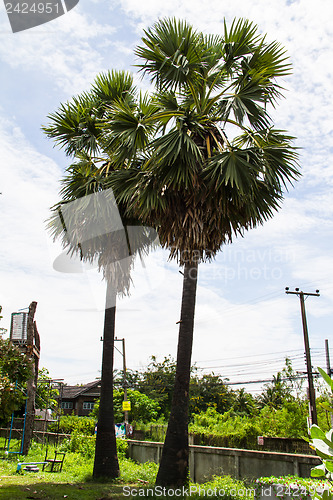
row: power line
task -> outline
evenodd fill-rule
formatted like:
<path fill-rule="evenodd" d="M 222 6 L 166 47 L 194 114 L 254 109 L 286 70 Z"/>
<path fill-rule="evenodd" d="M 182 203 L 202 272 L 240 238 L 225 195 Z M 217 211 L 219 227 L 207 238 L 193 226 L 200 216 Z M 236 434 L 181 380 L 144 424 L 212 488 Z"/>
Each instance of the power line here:
<path fill-rule="evenodd" d="M 272 379 L 266 379 L 249 381 L 237 382 L 226 382 L 225 385 L 244 385 L 262 383 L 266 383 L 273 382 L 274 379 L 270 378 Z M 300 379 L 304 379 L 308 377 L 305 375 L 304 375 L 302 376 L 293 377 L 293 380 Z M 280 380 L 283 382 L 289 380 L 288 378 L 281 378 Z"/>
<path fill-rule="evenodd" d="M 210 360 L 200 360 L 198 361 L 199 363 L 210 362 L 222 361 L 227 360 L 240 359 L 252 357 L 254 356 L 252 353 L 251 355 L 239 356 L 233 357 L 221 358 Z M 255 354 L 256 357 L 263 356 L 265 356 L 275 354 L 285 354 L 290 352 L 294 352 L 303 351 L 300 349 L 293 349 L 295 350 L 281 351 L 276 351 L 267 353 L 263 353 Z"/>

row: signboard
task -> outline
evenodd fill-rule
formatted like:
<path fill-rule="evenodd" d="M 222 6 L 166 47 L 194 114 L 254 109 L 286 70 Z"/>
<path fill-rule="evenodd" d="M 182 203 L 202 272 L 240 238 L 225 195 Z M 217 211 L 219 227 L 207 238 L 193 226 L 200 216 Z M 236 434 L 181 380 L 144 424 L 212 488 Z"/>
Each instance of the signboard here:
<path fill-rule="evenodd" d="M 115 424 L 115 430 L 116 438 L 125 438 L 126 436 L 126 426 L 123 422 L 122 424 Z"/>
<path fill-rule="evenodd" d="M 18 313 L 12 313 L 11 318 L 10 339 L 14 342 L 26 344 L 27 340 L 27 324 L 28 312 L 20 312 Z"/>
<path fill-rule="evenodd" d="M 123 411 L 131 411 L 131 402 L 129 401 L 123 401 L 122 406 Z"/>

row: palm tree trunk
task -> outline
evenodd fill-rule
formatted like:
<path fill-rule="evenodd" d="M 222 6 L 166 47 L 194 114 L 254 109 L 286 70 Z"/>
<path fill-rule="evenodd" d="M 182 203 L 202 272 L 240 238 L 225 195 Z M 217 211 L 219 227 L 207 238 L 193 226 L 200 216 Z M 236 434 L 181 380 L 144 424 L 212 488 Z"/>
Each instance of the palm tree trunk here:
<path fill-rule="evenodd" d="M 189 459 L 188 426 L 189 393 L 191 362 L 196 294 L 198 263 L 186 263 L 184 269 L 183 289 L 178 344 L 176 373 L 174 389 L 170 415 L 166 436 L 163 448 L 161 461 L 156 481 L 157 485 L 173 488 L 178 488 L 187 484 L 189 479 Z"/>
<path fill-rule="evenodd" d="M 116 293 L 111 285 L 107 282 L 106 302 L 103 343 L 102 367 L 101 382 L 101 390 L 96 442 L 93 478 L 104 477 L 115 480 L 119 475 L 119 465 L 118 461 L 115 430 L 113 396 L 113 371 L 115 319 L 116 306 L 109 306 L 116 303 Z"/>

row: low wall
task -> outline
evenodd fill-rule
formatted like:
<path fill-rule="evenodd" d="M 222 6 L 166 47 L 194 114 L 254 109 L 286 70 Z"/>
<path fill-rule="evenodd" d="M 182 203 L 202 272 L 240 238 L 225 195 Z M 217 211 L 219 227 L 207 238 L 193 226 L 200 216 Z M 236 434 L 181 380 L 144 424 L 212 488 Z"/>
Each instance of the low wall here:
<path fill-rule="evenodd" d="M 230 475 L 237 479 L 243 479 L 247 478 L 252 479 L 264 476 L 277 476 L 296 475 L 300 477 L 310 477 L 311 468 L 322 463 L 317 457 L 306 455 L 300 455 L 284 453 L 246 450 L 217 447 L 212 447 L 191 445 L 189 462 L 191 479 L 195 482 L 200 483 L 208 480 L 214 475 Z M 142 441 L 128 440 L 130 458 L 142 463 L 149 461 L 159 463 L 162 451 L 163 443 Z"/>
<path fill-rule="evenodd" d="M 303 454 L 316 455 L 315 450 L 311 449 L 308 442 L 303 439 L 291 438 L 280 438 L 274 437 L 258 436 L 257 440 L 258 446 L 256 449 L 268 451 L 280 452 L 285 453 L 292 453 Z"/>
<path fill-rule="evenodd" d="M 234 447 L 251 450 L 266 451 L 315 455 L 315 452 L 309 447 L 309 443 L 303 439 L 293 438 L 283 438 L 275 437 L 257 436 L 257 440 L 254 435 L 250 437 L 244 436 L 237 444 L 233 441 L 231 436 L 225 436 L 214 434 L 195 432 L 189 432 L 189 445 L 210 446 L 228 448 Z M 156 442 L 164 441 L 167 427 L 165 424 L 151 424 L 149 428 L 144 430 L 140 430 L 134 429 L 133 439 L 142 441 L 146 440 Z"/>

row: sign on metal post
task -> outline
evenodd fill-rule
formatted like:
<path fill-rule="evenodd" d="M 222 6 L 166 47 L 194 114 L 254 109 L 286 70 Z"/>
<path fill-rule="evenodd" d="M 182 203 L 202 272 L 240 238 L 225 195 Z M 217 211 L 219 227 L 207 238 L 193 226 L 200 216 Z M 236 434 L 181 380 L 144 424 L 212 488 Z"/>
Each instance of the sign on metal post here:
<path fill-rule="evenodd" d="M 131 411 L 131 402 L 129 401 L 123 401 L 122 406 L 123 411 Z"/>

